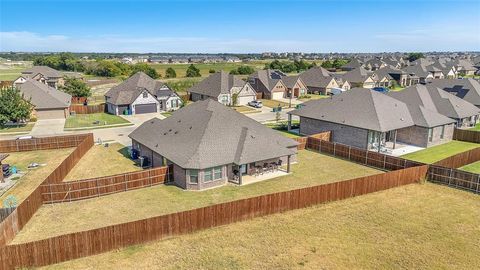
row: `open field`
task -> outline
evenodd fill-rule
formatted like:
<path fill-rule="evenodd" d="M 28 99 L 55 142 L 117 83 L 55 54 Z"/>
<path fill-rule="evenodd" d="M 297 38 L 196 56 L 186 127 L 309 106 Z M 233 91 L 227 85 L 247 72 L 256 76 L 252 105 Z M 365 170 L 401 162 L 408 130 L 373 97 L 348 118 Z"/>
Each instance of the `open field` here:
<path fill-rule="evenodd" d="M 314 152 L 304 150 L 299 152 L 298 157 L 299 163 L 292 164 L 292 174 L 286 176 L 242 186 L 228 185 L 213 189 L 197 192 L 185 191 L 177 187 L 169 185 L 162 185 L 81 201 L 42 206 L 12 242 L 17 243 L 31 241 L 77 231 L 86 230 L 155 216 L 180 211 L 271 193 L 289 190 L 343 180 L 380 173 L 381 171 Z"/>
<path fill-rule="evenodd" d="M 409 154 L 402 156 L 402 158 L 413 160 L 419 162 L 428 163 L 430 164 L 462 152 L 464 152 L 475 148 L 480 147 L 480 144 L 473 143 L 460 141 L 452 141 L 447 143 L 429 148 L 422 150 Z"/>
<path fill-rule="evenodd" d="M 78 114 L 74 116 L 69 116 L 66 120 L 65 125 L 65 129 L 88 129 L 103 128 L 114 125 L 117 126 L 132 125 L 130 122 L 119 116 L 113 115 L 106 113 L 96 113 L 92 114 Z M 99 123 L 95 123 L 96 120 Z"/>
<path fill-rule="evenodd" d="M 85 179 L 106 176 L 142 170 L 141 168 L 136 166 L 132 160 L 127 157 L 128 155 L 127 148 L 117 142 L 106 147 L 102 145 L 96 145 L 91 148 L 74 167 L 66 177 L 64 181 L 69 181 Z"/>
<path fill-rule="evenodd" d="M 0 69 L 0 81 L 12 81 L 16 79 L 20 76 L 22 71 L 26 69 L 26 67 L 3 67 L 1 68 Z"/>
<path fill-rule="evenodd" d="M 126 248 L 98 255 L 62 263 L 44 268 L 45 269 L 144 269 L 310 269 L 473 269 L 480 264 L 478 253 L 480 240 L 480 216 L 478 212 L 480 201 L 478 195 L 428 183 L 410 185 L 340 201 L 255 219 L 210 229 L 195 233 Z"/>
<path fill-rule="evenodd" d="M 9 195 L 14 195 L 17 199 L 18 202 L 23 201 L 37 186 L 41 184 L 46 177 L 75 149 L 73 148 L 65 148 L 67 149 L 49 150 L 44 150 L 23 152 L 11 153 L 9 157 L 2 162 L 5 164 L 9 164 L 12 166 L 16 166 L 20 171 L 27 172 L 24 176 L 17 180 L 18 182 L 7 192 L 0 197 L 0 203 Z M 46 165 L 33 169 L 27 169 L 28 165 L 32 163 L 44 164 Z"/>
<path fill-rule="evenodd" d="M 14 126 L 10 126 L 0 127 L 0 134 L 4 133 L 8 134 L 9 133 L 29 133 L 32 129 L 35 124 L 34 122 L 30 122 L 25 125 Z"/>

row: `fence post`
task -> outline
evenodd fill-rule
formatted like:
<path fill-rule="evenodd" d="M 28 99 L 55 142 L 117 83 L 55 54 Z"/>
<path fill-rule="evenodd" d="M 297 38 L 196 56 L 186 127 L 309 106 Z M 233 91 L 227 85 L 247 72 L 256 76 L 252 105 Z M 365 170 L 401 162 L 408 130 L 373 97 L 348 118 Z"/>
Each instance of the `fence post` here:
<path fill-rule="evenodd" d="M 476 193 L 480 193 L 480 173 L 477 177 L 477 182 Z"/>
<path fill-rule="evenodd" d="M 124 174 L 125 190 L 126 192 L 128 190 L 126 178 L 126 174 Z"/>
<path fill-rule="evenodd" d="M 452 174 L 453 170 L 451 167 L 450 170 L 448 182 L 448 186 L 452 185 L 451 184 Z"/>
<path fill-rule="evenodd" d="M 150 184 L 150 188 L 152 185 L 151 170 L 148 170 L 148 176 Z"/>
<path fill-rule="evenodd" d="M 348 160 L 351 161 L 351 148 L 352 147 L 348 146 Z"/>
<path fill-rule="evenodd" d="M 368 165 L 368 151 L 369 153 L 368 149 L 364 150 L 366 151 L 366 156 L 365 154 L 366 161 L 365 159 L 365 164 Z"/>
<path fill-rule="evenodd" d="M 99 178 L 96 179 L 97 191 L 97 197 L 100 197 L 99 185 L 98 180 Z"/>
<path fill-rule="evenodd" d="M 333 155 L 336 156 L 336 148 L 335 147 L 336 143 L 334 141 L 333 146 Z"/>
<path fill-rule="evenodd" d="M 386 169 L 386 155 L 384 154 L 383 168 Z"/>
<path fill-rule="evenodd" d="M 407 161 L 405 158 L 404 161 L 404 165 L 403 167 L 405 170 Z"/>

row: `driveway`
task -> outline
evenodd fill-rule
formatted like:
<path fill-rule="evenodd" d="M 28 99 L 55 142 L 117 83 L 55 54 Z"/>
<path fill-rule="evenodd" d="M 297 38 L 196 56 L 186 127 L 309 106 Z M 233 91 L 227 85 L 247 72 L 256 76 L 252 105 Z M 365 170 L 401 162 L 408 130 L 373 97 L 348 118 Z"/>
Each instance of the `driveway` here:
<path fill-rule="evenodd" d="M 128 115 L 119 115 L 123 118 L 134 124 L 136 126 L 138 126 L 147 121 L 151 119 L 157 117 L 155 118 L 163 119 L 166 117 L 161 114 L 162 113 L 145 113 L 147 114 Z"/>
<path fill-rule="evenodd" d="M 245 114 L 245 116 L 247 116 L 261 123 L 276 121 L 276 113 L 272 111 L 274 109 L 265 106 L 261 108 L 261 112 L 257 113 Z M 286 108 L 288 109 L 283 109 L 280 113 L 280 121 L 284 121 L 288 120 L 287 112 L 295 109 L 293 108 Z M 297 118 L 299 117 L 293 116 L 292 120 L 299 119 Z"/>
<path fill-rule="evenodd" d="M 37 120 L 33 128 L 29 134 L 29 135 L 36 136 L 55 135 L 59 135 L 64 133 L 63 129 L 65 124 L 65 119 L 46 119 L 42 120 Z"/>

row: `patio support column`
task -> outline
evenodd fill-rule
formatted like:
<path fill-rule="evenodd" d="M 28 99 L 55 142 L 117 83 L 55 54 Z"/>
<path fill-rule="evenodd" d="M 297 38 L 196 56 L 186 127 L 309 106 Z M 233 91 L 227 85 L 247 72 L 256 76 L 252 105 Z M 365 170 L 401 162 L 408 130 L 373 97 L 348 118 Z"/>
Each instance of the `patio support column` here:
<path fill-rule="evenodd" d="M 397 134 L 397 130 L 395 130 L 394 134 L 393 149 L 397 148 L 396 147 Z"/>
<path fill-rule="evenodd" d="M 383 133 L 382 132 L 378 132 L 378 153 L 380 153 L 381 146 L 382 136 Z"/>
<path fill-rule="evenodd" d="M 291 156 L 289 155 L 288 154 L 287 161 L 287 173 L 290 173 L 290 160 Z"/>
<path fill-rule="evenodd" d="M 292 115 L 290 114 L 288 114 L 288 126 L 287 130 L 290 131 L 291 131 L 291 129 Z"/>
<path fill-rule="evenodd" d="M 239 176 L 239 185 L 242 185 L 242 178 L 241 165 L 238 166 Z"/>

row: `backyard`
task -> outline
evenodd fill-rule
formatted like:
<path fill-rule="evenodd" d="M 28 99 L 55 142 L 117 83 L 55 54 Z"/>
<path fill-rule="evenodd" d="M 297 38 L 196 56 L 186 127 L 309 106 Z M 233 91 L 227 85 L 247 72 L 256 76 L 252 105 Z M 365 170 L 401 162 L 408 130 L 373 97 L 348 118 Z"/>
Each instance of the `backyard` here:
<path fill-rule="evenodd" d="M 78 180 L 111 175 L 141 170 L 141 168 L 135 165 L 133 161 L 128 156 L 128 152 L 126 147 L 118 143 L 111 144 L 108 144 L 108 148 L 103 145 L 96 145 L 91 148 L 74 167 L 66 177 L 64 181 L 69 181 Z"/>
<path fill-rule="evenodd" d="M 480 144 L 473 143 L 460 141 L 452 141 L 447 143 L 432 147 L 412 153 L 402 156 L 403 158 L 411 160 L 430 164 L 446 158 L 457 154 L 463 152 L 479 147 L 480 147 Z"/>
<path fill-rule="evenodd" d="M 26 242 L 72 232 L 85 230 L 176 212 L 224 202 L 266 194 L 350 179 L 363 176 L 382 173 L 378 170 L 307 150 L 301 150 L 298 155 L 299 162 L 291 165 L 293 174 L 244 186 L 237 186 L 229 184 L 225 186 L 200 192 L 185 191 L 172 185 L 161 185 L 149 188 L 145 188 L 77 202 L 46 205 L 41 207 L 12 242 L 17 243 Z"/>
<path fill-rule="evenodd" d="M 461 170 L 477 174 L 480 174 L 480 161 L 479 161 L 472 163 L 459 168 L 459 170 Z"/>
<path fill-rule="evenodd" d="M 16 167 L 19 170 L 27 173 L 19 178 L 13 187 L 0 197 L 0 203 L 9 195 L 14 195 L 18 202 L 23 201 L 37 186 L 41 184 L 46 177 L 73 151 L 73 148 L 65 148 L 67 149 L 33 151 L 23 152 L 9 153 L 9 157 L 2 162 L 5 164 L 9 164 Z M 31 169 L 27 168 L 30 163 L 37 163 L 41 165 L 37 168 Z"/>
<path fill-rule="evenodd" d="M 87 129 L 104 128 L 115 126 L 123 126 L 134 125 L 120 116 L 113 115 L 106 113 L 95 113 L 93 114 L 78 114 L 73 116 L 69 116 L 66 120 L 65 125 L 65 130 Z"/>
<path fill-rule="evenodd" d="M 144 269 L 294 269 L 300 268 L 309 269 L 473 269 L 475 265 L 480 265 L 479 246 L 480 202 L 478 195 L 428 183 L 423 185 L 415 184 L 353 198 L 237 223 L 141 245 L 134 246 L 43 268 L 47 269 L 123 269 L 127 268 Z"/>

